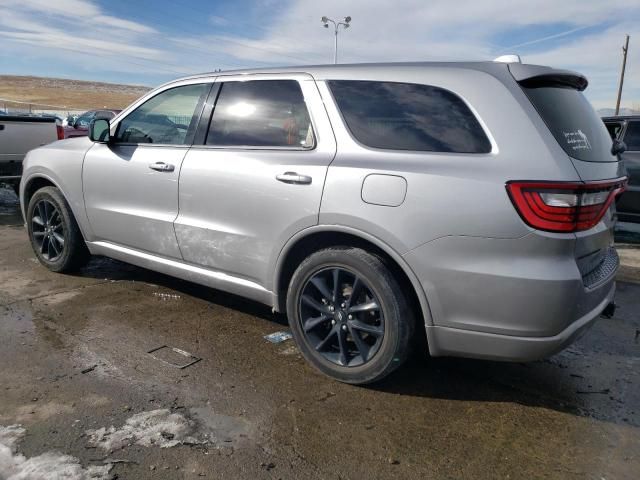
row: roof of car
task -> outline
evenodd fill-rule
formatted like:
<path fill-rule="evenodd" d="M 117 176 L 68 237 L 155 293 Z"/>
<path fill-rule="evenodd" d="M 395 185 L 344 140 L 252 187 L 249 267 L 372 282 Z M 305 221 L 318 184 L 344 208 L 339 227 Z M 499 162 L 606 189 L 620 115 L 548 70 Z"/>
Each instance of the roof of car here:
<path fill-rule="evenodd" d="M 584 90 L 588 83 L 586 78 L 578 72 L 557 69 L 545 66 L 517 63 L 506 63 L 499 61 L 463 61 L 461 62 L 405 62 L 309 65 L 278 67 L 243 69 L 203 73 L 184 77 L 164 84 L 163 87 L 179 82 L 229 75 L 234 75 L 300 73 L 309 74 L 317 80 L 350 79 L 383 76 L 391 69 L 404 70 L 453 69 L 472 70 L 483 72 L 498 78 L 514 78 L 519 82 L 530 79 L 569 79 L 568 84 L 573 85 L 580 90 Z"/>
<path fill-rule="evenodd" d="M 507 64 L 500 62 L 493 62 L 484 61 L 480 62 L 387 62 L 365 63 L 350 63 L 290 66 L 225 70 L 218 72 L 204 72 L 194 76 L 196 77 L 205 75 L 212 76 L 223 74 L 260 73 L 301 72 L 299 71 L 312 72 L 322 72 L 329 71 L 333 72 L 366 70 L 371 69 L 407 67 L 428 67 L 435 68 L 439 67 L 481 69 L 484 70 L 488 65 L 492 65 L 497 68 Z"/>
<path fill-rule="evenodd" d="M 275 67 L 228 70 L 215 72 L 208 72 L 184 77 L 178 80 L 185 80 L 226 75 L 252 74 L 303 73 L 308 73 L 320 79 L 330 76 L 357 72 L 374 71 L 392 68 L 453 68 L 468 69 L 486 71 L 497 71 L 504 70 L 508 64 L 500 62 L 484 61 L 479 62 L 400 62 L 378 63 L 336 64 L 310 65 Z"/>

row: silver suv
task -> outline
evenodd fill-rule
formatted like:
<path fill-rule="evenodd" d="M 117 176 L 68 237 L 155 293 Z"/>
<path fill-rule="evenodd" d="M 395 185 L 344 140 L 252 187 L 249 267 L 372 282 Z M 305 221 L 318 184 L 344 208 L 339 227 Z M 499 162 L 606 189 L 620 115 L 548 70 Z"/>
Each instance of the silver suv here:
<path fill-rule="evenodd" d="M 413 63 L 304 67 L 205 74 L 170 82 L 149 93 L 111 120 L 95 120 L 89 137 L 60 141 L 28 153 L 20 188 L 21 204 L 35 254 L 48 269 L 61 272 L 80 267 L 91 254 L 103 255 L 250 298 L 287 313 L 295 340 L 305 358 L 323 373 L 350 384 L 379 381 L 403 363 L 414 344 L 426 336 L 429 354 L 523 361 L 551 355 L 583 333 L 613 300 L 618 257 L 612 245 L 615 197 L 625 186 L 625 177 L 611 138 L 582 93 L 588 81 L 578 73 L 518 63 Z"/>

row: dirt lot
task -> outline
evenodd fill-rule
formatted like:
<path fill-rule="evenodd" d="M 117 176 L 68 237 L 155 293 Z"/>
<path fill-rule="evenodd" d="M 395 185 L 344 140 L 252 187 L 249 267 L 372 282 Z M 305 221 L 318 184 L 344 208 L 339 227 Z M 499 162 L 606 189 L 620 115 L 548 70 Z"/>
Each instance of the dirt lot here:
<path fill-rule="evenodd" d="M 63 107 L 80 110 L 84 109 L 103 108 L 123 109 L 149 90 L 147 87 L 51 78 L 24 76 L 14 76 L 0 75 L 0 98 L 33 103 Z M 4 103 L 0 100 L 0 106 Z"/>
<path fill-rule="evenodd" d="M 287 329 L 285 321 L 258 304 L 110 260 L 96 258 L 78 275 L 52 274 L 39 265 L 32 254 L 12 195 L 5 191 L 0 196 L 0 479 L 29 471 L 68 473 L 67 478 L 139 479 L 246 478 L 258 479 L 469 478 L 637 479 L 640 466 L 640 283 L 639 265 L 640 249 L 624 248 L 625 281 L 618 284 L 616 316 L 601 320 L 577 344 L 547 360 L 523 365 L 466 360 L 417 358 L 385 383 L 367 388 L 348 387 L 323 377 L 306 365 L 291 342 L 268 344 L 263 335 Z M 203 359 L 181 370 L 145 352 L 163 345 L 179 347 Z"/>

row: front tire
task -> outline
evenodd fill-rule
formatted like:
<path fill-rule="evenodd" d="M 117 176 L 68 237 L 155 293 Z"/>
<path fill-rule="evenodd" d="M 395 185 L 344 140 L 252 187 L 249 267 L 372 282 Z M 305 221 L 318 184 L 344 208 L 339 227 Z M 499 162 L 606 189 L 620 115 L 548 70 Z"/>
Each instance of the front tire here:
<path fill-rule="evenodd" d="M 402 364 L 410 353 L 411 340 L 415 323 L 405 295 L 393 275 L 380 258 L 360 248 L 336 247 L 320 250 L 307 257 L 296 270 L 291 280 L 287 298 L 287 312 L 293 336 L 306 360 L 327 376 L 349 384 L 364 384 L 376 382 L 387 376 Z"/>
<path fill-rule="evenodd" d="M 50 270 L 56 272 L 66 272 L 76 270 L 85 264 L 90 256 L 84 240 L 69 205 L 58 189 L 54 187 L 43 187 L 34 193 L 29 202 L 27 210 L 27 228 L 32 247 L 39 261 Z"/>

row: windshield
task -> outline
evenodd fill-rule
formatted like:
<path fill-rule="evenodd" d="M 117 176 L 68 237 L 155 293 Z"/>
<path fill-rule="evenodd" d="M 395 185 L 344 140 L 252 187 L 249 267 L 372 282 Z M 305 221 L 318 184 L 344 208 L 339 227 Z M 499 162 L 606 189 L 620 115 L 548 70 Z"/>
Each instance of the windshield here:
<path fill-rule="evenodd" d="M 581 92 L 569 87 L 544 84 L 545 85 L 527 85 L 522 88 L 558 142 L 567 154 L 579 160 L 595 162 L 608 162 L 617 161 L 617 157 L 611 154 L 612 140 L 604 124 L 598 116 L 591 105 Z"/>

